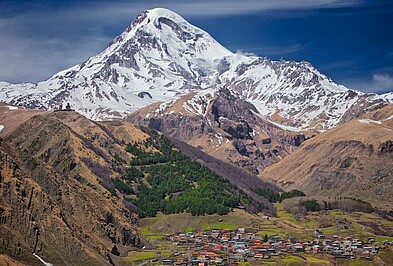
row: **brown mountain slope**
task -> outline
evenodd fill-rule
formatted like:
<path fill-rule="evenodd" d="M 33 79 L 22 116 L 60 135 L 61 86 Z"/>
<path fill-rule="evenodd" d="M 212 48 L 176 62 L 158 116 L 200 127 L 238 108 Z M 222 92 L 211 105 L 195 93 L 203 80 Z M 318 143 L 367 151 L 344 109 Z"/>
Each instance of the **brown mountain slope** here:
<path fill-rule="evenodd" d="M 133 140 L 143 139 L 148 136 L 130 124 L 116 123 L 95 123 L 73 112 L 59 112 L 33 116 L 1 140 L 0 151 L 0 242 L 0 253 L 4 253 L 30 264 L 41 264 L 32 254 L 34 252 L 47 261 L 56 265 L 104 265 L 110 262 L 109 254 L 115 243 L 121 251 L 143 244 L 136 233 L 134 207 L 111 195 L 108 190 L 113 186 L 110 178 L 120 174 L 113 170 L 111 153 L 116 153 L 125 158 L 124 143 Z"/>
<path fill-rule="evenodd" d="M 10 117 L 8 107 L 0 110 L 0 119 L 0 124 L 10 128 L 14 116 L 15 130 L 2 132 L 0 142 L 0 253 L 30 265 L 40 264 L 34 253 L 50 263 L 57 265 L 105 265 L 112 262 L 112 249 L 115 245 L 122 256 L 129 250 L 149 244 L 138 235 L 136 222 L 138 221 L 136 200 L 140 195 L 139 182 L 129 181 L 134 190 L 127 194 L 118 185 L 129 172 L 131 159 L 138 157 L 136 152 L 126 152 L 127 143 L 135 144 L 143 155 L 161 152 L 159 147 L 146 143 L 158 143 L 157 138 L 161 136 L 148 130 L 143 131 L 128 122 L 93 122 L 75 112 L 42 112 L 29 115 L 25 110 L 13 109 Z M 267 212 L 275 213 L 273 205 L 253 192 L 253 188 L 268 188 L 274 191 L 280 190 L 275 186 L 262 181 L 255 176 L 231 165 L 226 165 L 220 169 L 221 162 L 206 155 L 198 149 L 193 150 L 179 140 L 174 145 L 187 156 L 203 164 L 229 181 L 234 187 L 227 186 L 225 191 L 229 196 L 242 197 L 247 196 L 252 204 L 242 204 L 251 211 L 256 211 L 263 207 L 268 208 Z M 146 179 L 140 181 L 151 186 Z M 216 186 L 218 192 L 225 189 Z M 160 160 L 159 166 L 165 164 Z"/>
<path fill-rule="evenodd" d="M 19 106 L 15 106 L 7 104 L 0 102 L 0 128 L 2 128 L 0 131 L 0 136 L 3 136 L 8 133 L 12 131 L 16 128 L 21 124 L 29 119 L 35 115 L 39 114 L 43 114 L 47 113 L 47 112 L 40 110 L 36 110 L 26 109 L 22 107 Z"/>
<path fill-rule="evenodd" d="M 280 185 L 285 189 L 291 189 L 295 188 L 303 190 L 309 195 L 326 195 L 358 198 L 369 202 L 376 206 L 389 210 L 393 210 L 393 104 L 382 109 L 368 114 L 362 118 L 354 120 L 348 123 L 326 132 L 307 141 L 297 150 L 282 161 L 268 168 L 260 176 L 273 181 Z"/>

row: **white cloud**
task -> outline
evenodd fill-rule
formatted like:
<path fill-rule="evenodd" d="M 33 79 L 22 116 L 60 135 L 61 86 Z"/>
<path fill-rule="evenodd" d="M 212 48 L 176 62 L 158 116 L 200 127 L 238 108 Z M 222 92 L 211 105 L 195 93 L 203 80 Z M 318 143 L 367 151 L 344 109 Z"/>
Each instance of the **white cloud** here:
<path fill-rule="evenodd" d="M 193 1 L 180 3 L 171 1 L 167 4 L 175 10 L 182 11 L 182 14 L 187 15 L 196 15 L 200 16 L 203 15 L 207 16 L 212 15 L 229 15 L 242 14 L 278 10 L 296 10 L 322 8 L 338 8 L 352 6 L 359 4 L 360 1 L 355 0 L 351 1 L 323 0 L 304 0 L 300 1 L 286 0 L 250 0 L 246 1 L 232 0 L 215 0 L 211 1 Z"/>
<path fill-rule="evenodd" d="M 256 54 L 249 52 L 248 52 L 241 50 L 237 50 L 236 53 L 241 55 L 248 56 L 256 56 Z"/>
<path fill-rule="evenodd" d="M 303 45 L 299 43 L 295 43 L 287 46 L 269 46 L 251 47 L 247 47 L 245 48 L 246 50 L 252 52 L 250 53 L 263 54 L 269 56 L 275 56 L 279 55 L 279 56 L 291 54 L 297 52 L 306 48 L 306 45 Z"/>
<path fill-rule="evenodd" d="M 103 50 L 106 46 L 115 36 L 107 36 L 101 32 L 101 26 L 94 27 L 94 23 L 83 23 L 81 18 L 72 19 L 75 14 L 71 15 L 66 13 L 52 13 L 48 14 L 45 11 L 41 12 L 24 14 L 8 18 L 0 18 L 0 81 L 7 81 L 12 83 L 29 82 L 37 82 L 48 78 L 57 72 L 65 69 L 77 64 L 81 63 L 89 57 Z"/>
<path fill-rule="evenodd" d="M 100 36 L 94 36 L 94 38 L 82 38 L 79 42 L 71 44 L 60 39 L 53 39 L 39 40 L 27 38 L 23 40 L 9 36 L 6 39 L 0 38 L 0 56 L 1 60 L 0 65 L 0 80 L 14 83 L 23 82 L 37 82 L 48 78 L 57 72 L 82 62 L 91 56 L 100 51 L 106 46 L 102 45 L 109 43 L 110 39 Z"/>
<path fill-rule="evenodd" d="M 342 82 L 343 84 L 352 89 L 359 90 L 368 93 L 374 93 L 381 94 L 391 92 L 393 92 L 393 76 L 389 74 L 385 73 L 374 73 L 371 77 L 367 78 L 363 78 L 348 80 Z"/>
<path fill-rule="evenodd" d="M 376 90 L 380 91 L 389 92 L 393 91 L 393 77 L 387 74 L 374 74 L 373 77 L 373 82 Z"/>

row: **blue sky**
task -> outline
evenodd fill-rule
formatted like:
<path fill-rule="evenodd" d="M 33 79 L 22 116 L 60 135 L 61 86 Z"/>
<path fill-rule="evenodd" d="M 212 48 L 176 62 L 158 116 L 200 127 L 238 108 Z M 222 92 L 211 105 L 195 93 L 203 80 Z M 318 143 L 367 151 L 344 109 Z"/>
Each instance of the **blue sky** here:
<path fill-rule="evenodd" d="M 268 57 L 275 60 L 281 59 L 311 62 L 315 67 L 338 83 L 363 91 L 380 93 L 393 91 L 393 0 L 351 0 L 347 1 L 325 0 L 213 0 L 190 1 L 172 0 L 100 1 L 79 1 L 75 0 L 61 1 L 17 1 L 1 0 L 0 5 L 0 80 L 12 82 L 37 82 L 48 78 L 59 71 L 82 62 L 91 56 L 103 50 L 109 42 L 124 30 L 141 11 L 156 7 L 165 7 L 177 12 L 193 24 L 207 31 L 219 42 L 234 52 L 241 51 Z"/>

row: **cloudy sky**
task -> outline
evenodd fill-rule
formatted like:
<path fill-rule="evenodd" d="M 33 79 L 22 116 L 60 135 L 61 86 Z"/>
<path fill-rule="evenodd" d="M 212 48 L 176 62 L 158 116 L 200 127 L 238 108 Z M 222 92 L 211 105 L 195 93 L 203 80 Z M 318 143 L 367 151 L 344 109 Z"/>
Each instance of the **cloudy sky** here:
<path fill-rule="evenodd" d="M 124 30 L 138 14 L 144 10 L 156 7 L 165 7 L 177 12 L 193 24 L 207 31 L 218 41 L 232 51 L 241 51 L 268 57 L 275 60 L 281 59 L 311 62 L 315 67 L 338 83 L 363 91 L 381 93 L 393 91 L 393 0 L 350 0 L 346 1 L 326 0 L 202 0 L 198 1 L 176 0 L 92 1 L 72 0 L 47 1 L 39 0 L 0 0 L 0 80 L 16 83 L 25 82 L 37 82 L 48 78 L 59 71 L 84 61 L 89 57 L 103 50 L 109 42 Z"/>

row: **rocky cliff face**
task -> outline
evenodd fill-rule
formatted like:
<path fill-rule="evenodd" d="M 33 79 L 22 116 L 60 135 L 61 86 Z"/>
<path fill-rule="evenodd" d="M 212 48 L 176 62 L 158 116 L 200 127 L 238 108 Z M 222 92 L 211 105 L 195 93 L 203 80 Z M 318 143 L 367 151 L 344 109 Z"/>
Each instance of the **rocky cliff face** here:
<path fill-rule="evenodd" d="M 15 257 L 30 264 L 41 265 L 31 254 L 36 253 L 52 263 L 59 264 L 65 263 L 70 264 L 90 263 L 94 265 L 106 264 L 108 252 L 106 245 L 111 243 L 102 243 L 94 251 L 89 241 L 90 234 L 72 230 L 76 223 L 68 222 L 67 208 L 77 209 L 64 199 L 60 202 L 55 202 L 50 194 L 61 193 L 55 190 L 59 187 L 48 182 L 46 191 L 42 189 L 40 185 L 33 180 L 35 179 L 26 178 L 19 169 L 19 165 L 9 158 L 8 154 L 1 152 L 2 174 L 1 187 L 2 205 L 0 209 L 1 237 L 2 246 L 0 251 Z M 88 226 L 87 221 L 81 220 L 78 227 Z M 66 203 L 65 210 L 59 206 Z M 95 256 L 94 252 L 100 254 Z"/>
<path fill-rule="evenodd" d="M 255 174 L 262 172 L 264 168 L 283 159 L 310 136 L 313 132 L 290 131 L 280 127 L 263 118 L 252 104 L 238 97 L 229 90 L 223 88 L 216 93 L 209 90 L 190 96 L 188 95 L 177 100 L 173 100 L 144 108 L 126 118 L 128 120 L 162 132 L 169 136 L 180 139 L 204 151 L 217 158 L 226 160 L 246 169 Z"/>
<path fill-rule="evenodd" d="M 0 251 L 15 257 L 31 265 L 40 263 L 31 253 L 35 253 L 50 263 L 62 265 L 102 265 L 111 263 L 110 253 L 115 244 L 121 252 L 143 245 L 134 225 L 137 220 L 131 207 L 109 193 L 110 178 L 120 174 L 113 168 L 112 159 L 108 151 L 116 152 L 120 147 L 115 136 L 111 131 L 119 132 L 123 140 L 131 139 L 131 132 L 145 136 L 141 131 L 119 124 L 107 131 L 107 125 L 93 123 L 77 114 L 67 113 L 56 113 L 49 115 L 38 115 L 24 123 L 1 141 L 0 148 L 0 224 L 1 244 Z"/>

